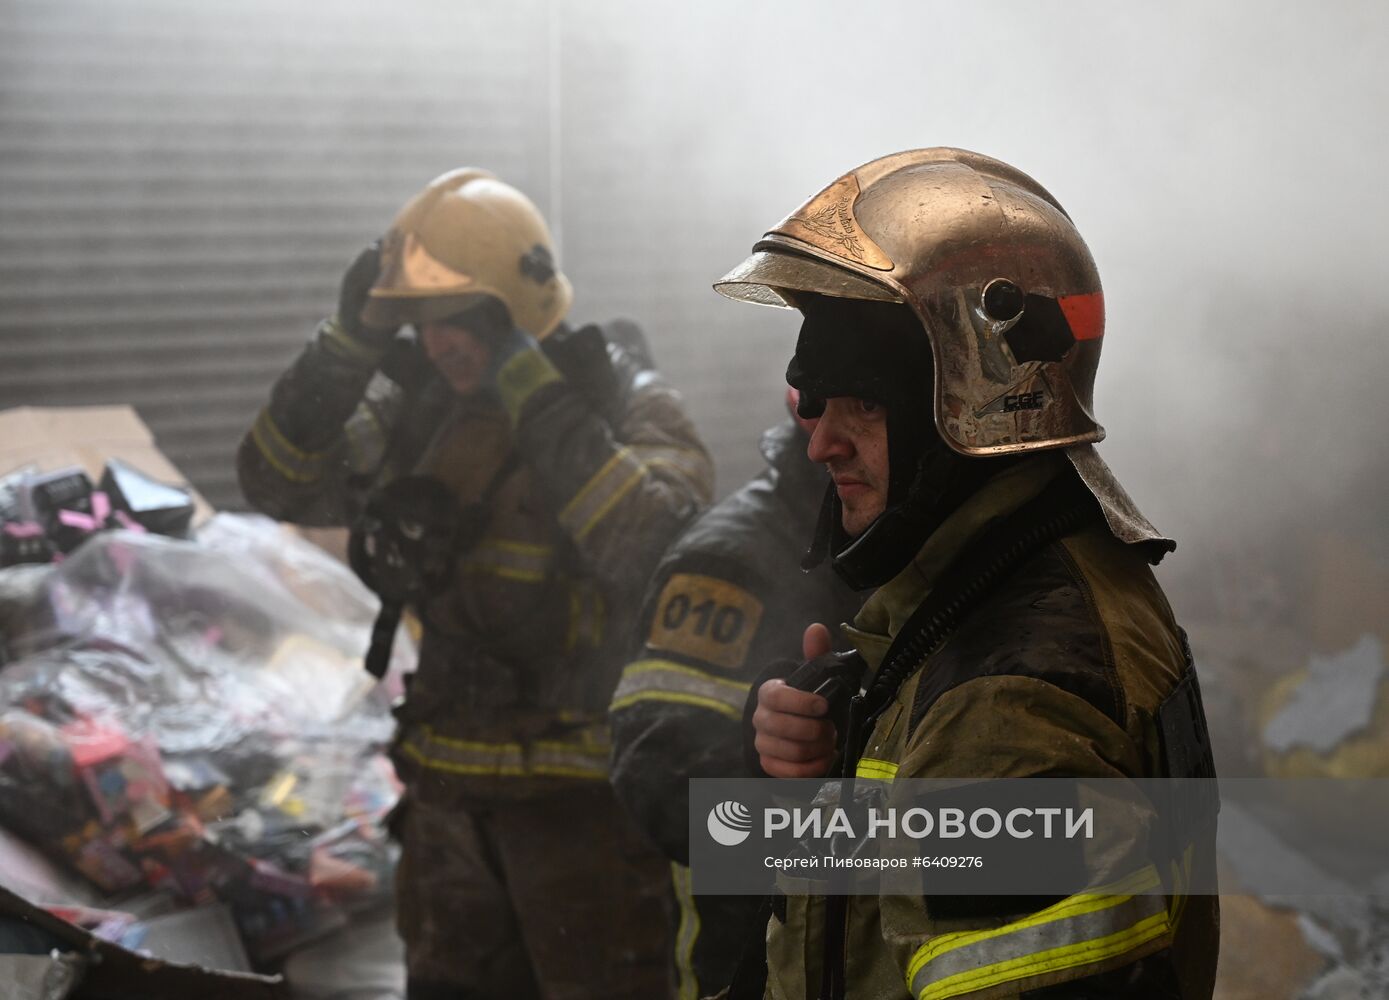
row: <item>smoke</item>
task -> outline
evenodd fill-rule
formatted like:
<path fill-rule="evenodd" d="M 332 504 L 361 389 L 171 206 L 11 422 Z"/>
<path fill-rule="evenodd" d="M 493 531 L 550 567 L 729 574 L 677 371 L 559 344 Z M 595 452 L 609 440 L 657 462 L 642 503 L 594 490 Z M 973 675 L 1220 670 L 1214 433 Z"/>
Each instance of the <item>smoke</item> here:
<path fill-rule="evenodd" d="M 341 3 L 328 18 L 319 4 L 186 5 L 167 0 L 11 4 L 0 17 L 14 45 L 0 73 L 0 259 L 3 404 L 132 401 L 213 499 L 232 504 L 231 449 L 272 378 L 332 303 L 338 271 L 425 180 L 458 164 L 483 164 L 527 191 L 554 217 L 580 320 L 630 316 L 645 326 L 659 362 L 682 391 L 717 458 L 724 493 L 758 470 L 757 433 L 782 416 L 783 371 L 798 318 L 725 301 L 708 287 L 802 199 L 853 165 L 900 148 L 952 144 L 995 155 L 1030 172 L 1063 202 L 1090 244 L 1105 284 L 1109 323 L 1097 390 L 1097 414 L 1110 433 L 1101 450 L 1150 517 L 1182 544 L 1162 570 L 1173 580 L 1199 570 L 1214 546 L 1299 550 L 1303 537 L 1330 526 L 1389 560 L 1383 511 L 1387 287 L 1382 280 L 1382 229 L 1388 214 L 1381 121 L 1389 90 L 1380 50 L 1389 22 L 1384 5 L 1229 2 L 796 2 L 653 4 L 633 0 Z"/>
<path fill-rule="evenodd" d="M 565 18 L 564 106 L 570 256 L 576 269 L 620 267 L 622 282 L 589 282 L 603 308 L 642 310 L 659 350 L 717 440 L 725 490 L 756 466 L 756 458 L 728 447 L 751 424 L 770 419 L 796 322 L 719 300 L 706 287 L 801 200 L 856 163 L 902 148 L 953 144 L 998 156 L 1032 173 L 1064 203 L 1095 254 L 1106 289 L 1108 330 L 1097 390 L 1097 413 L 1110 434 L 1100 449 L 1153 521 L 1180 541 L 1162 572 L 1179 585 L 1207 573 L 1214 552 L 1253 554 L 1249 571 L 1294 574 L 1311 535 L 1332 526 L 1389 558 L 1382 500 L 1389 478 L 1383 454 L 1389 287 L 1378 277 L 1389 197 L 1379 175 L 1386 144 L 1377 122 L 1389 92 L 1378 50 L 1389 12 L 1369 5 L 1335 4 L 1319 8 L 1247 1 L 1222 4 L 985 3 L 971 4 L 708 3 L 682 9 L 625 3 L 586 4 L 584 18 Z M 585 190 L 599 197 L 603 225 L 584 221 Z"/>

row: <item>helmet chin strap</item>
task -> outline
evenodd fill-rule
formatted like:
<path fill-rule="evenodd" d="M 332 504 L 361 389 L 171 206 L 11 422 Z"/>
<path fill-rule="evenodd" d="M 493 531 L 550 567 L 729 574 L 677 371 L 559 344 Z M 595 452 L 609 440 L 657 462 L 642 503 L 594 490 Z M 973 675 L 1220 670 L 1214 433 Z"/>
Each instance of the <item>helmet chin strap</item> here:
<path fill-rule="evenodd" d="M 889 581 L 908 565 L 929 536 L 930 531 L 915 504 L 909 502 L 888 507 L 862 533 L 835 552 L 830 564 L 838 576 L 852 589 L 861 590 L 877 587 Z M 838 532 L 844 536 L 842 526 Z"/>

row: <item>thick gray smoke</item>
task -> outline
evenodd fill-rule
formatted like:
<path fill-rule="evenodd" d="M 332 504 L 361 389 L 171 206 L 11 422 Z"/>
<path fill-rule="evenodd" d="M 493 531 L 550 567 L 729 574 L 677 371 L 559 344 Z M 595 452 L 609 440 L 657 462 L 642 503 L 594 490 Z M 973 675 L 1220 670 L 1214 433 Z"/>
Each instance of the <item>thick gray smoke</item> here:
<path fill-rule="evenodd" d="M 1097 396 L 1097 412 L 1110 433 L 1103 452 L 1153 519 L 1183 543 L 1165 573 L 1202 575 L 1202 560 L 1255 554 L 1255 570 L 1302 557 L 1310 536 L 1330 525 L 1387 555 L 1382 496 L 1389 480 L 1382 449 L 1389 287 L 1379 278 L 1389 199 L 1381 179 L 1385 137 L 1377 124 L 1389 92 L 1378 50 L 1389 12 L 1370 4 L 1297 5 L 1241 2 L 1157 4 L 702 4 L 681 10 L 629 3 L 554 9 L 561 15 L 567 251 L 595 301 L 619 310 L 640 304 L 702 413 L 755 413 L 769 420 L 795 319 L 751 317 L 705 293 L 706 284 L 806 195 L 855 163 L 899 148 L 945 144 L 977 149 L 1017 163 L 1053 190 L 1087 237 L 1106 285 L 1109 325 Z M 620 285 L 596 279 L 626 253 L 631 265 Z M 671 311 L 693 347 L 664 333 Z M 746 466 L 724 449 L 724 473 Z"/>
<path fill-rule="evenodd" d="M 134 401 L 165 447 L 221 504 L 236 504 L 230 450 L 269 382 L 331 303 L 339 269 L 425 179 L 456 164 L 485 164 L 530 192 L 555 221 L 580 320 L 628 314 L 646 326 L 660 362 L 686 393 L 718 460 L 725 493 L 757 469 L 756 433 L 781 415 L 782 378 L 797 318 L 723 301 L 708 286 L 800 200 L 852 165 L 896 149 L 948 143 L 1017 163 L 1054 191 L 1088 239 L 1105 281 L 1109 323 L 1096 406 L 1110 436 L 1102 450 L 1152 518 L 1184 544 L 1163 571 L 1170 579 L 1203 578 L 1217 553 L 1270 565 L 1301 556 L 1328 529 L 1385 558 L 1383 426 L 1388 300 L 1380 249 L 1389 206 L 1381 176 L 1389 79 L 1380 59 L 1389 10 L 1371 3 L 1044 3 L 618 2 L 396 3 L 286 4 L 186 5 L 166 0 L 52 5 L 28 0 L 3 7 L 6 60 L 0 70 L 0 351 L 0 404 Z"/>

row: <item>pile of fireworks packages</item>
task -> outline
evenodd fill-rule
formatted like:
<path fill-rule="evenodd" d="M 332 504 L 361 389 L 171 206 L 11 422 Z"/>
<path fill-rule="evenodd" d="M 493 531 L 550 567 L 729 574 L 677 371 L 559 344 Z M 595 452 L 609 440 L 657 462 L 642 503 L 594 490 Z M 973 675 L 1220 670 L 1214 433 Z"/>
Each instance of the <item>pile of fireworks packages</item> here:
<path fill-rule="evenodd" d="M 9 661 L 0 668 L 0 824 L 100 890 L 99 906 L 73 909 L 97 935 L 137 949 L 144 929 L 140 916 L 153 896 L 169 907 L 221 906 L 229 913 L 253 963 L 260 967 L 388 897 L 393 856 L 381 822 L 398 797 L 399 785 L 384 752 L 393 728 L 388 703 L 414 650 L 402 636 L 388 682 L 375 684 L 360 666 L 377 606 L 349 570 L 285 528 L 263 518 L 220 514 L 199 529 L 197 542 L 176 538 L 188 525 L 175 503 L 160 506 L 159 528 L 88 531 L 29 595 L 27 608 L 7 613 Z M 49 477 L 28 484 L 27 497 L 45 537 L 61 552 L 69 530 L 84 530 L 102 517 L 142 517 L 119 470 L 82 499 L 83 483 Z M 80 527 L 65 511 L 89 518 Z"/>
<path fill-rule="evenodd" d="M 118 528 L 138 532 L 151 532 L 176 537 L 187 537 L 195 512 L 195 501 L 190 491 L 155 480 L 127 462 L 113 458 L 107 461 L 96 483 L 77 465 L 46 473 L 29 466 L 0 478 L 0 566 L 58 561 L 97 532 Z"/>

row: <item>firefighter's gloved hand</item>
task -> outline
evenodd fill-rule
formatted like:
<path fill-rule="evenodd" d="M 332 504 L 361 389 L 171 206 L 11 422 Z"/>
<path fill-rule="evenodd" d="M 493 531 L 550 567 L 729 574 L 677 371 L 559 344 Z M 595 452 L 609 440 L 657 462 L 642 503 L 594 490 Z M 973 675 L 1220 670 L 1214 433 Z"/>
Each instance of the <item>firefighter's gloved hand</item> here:
<path fill-rule="evenodd" d="M 394 338 L 399 327 L 382 328 L 368 325 L 362 319 L 362 312 L 368 300 L 368 293 L 380 274 L 380 241 L 374 241 L 360 252 L 344 273 L 340 287 L 338 307 L 334 325 L 342 332 L 343 347 L 349 350 L 356 348 L 365 360 L 376 360 L 384 353 Z"/>
<path fill-rule="evenodd" d="M 563 376 L 542 350 L 538 341 L 526 331 L 513 327 L 504 334 L 489 338 L 491 353 L 488 378 L 501 400 L 513 427 L 518 425 L 527 402 L 544 386 L 563 380 Z"/>

